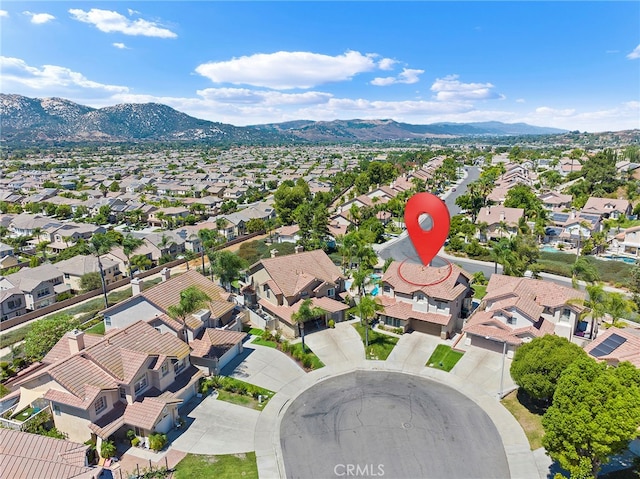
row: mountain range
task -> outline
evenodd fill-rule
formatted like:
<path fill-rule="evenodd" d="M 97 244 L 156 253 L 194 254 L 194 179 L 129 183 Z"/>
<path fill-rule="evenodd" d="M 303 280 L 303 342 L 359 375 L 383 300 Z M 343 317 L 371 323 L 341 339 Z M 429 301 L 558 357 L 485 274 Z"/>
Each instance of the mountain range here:
<path fill-rule="evenodd" d="M 81 142 L 202 141 L 214 143 L 285 143 L 398 141 L 477 136 L 505 136 L 563 134 L 566 130 L 534 126 L 523 123 L 507 124 L 499 122 L 464 123 L 437 123 L 425 125 L 416 125 L 387 120 L 292 121 L 288 122 L 240 127 L 195 118 L 162 104 L 153 103 L 139 104 L 122 104 L 96 109 L 61 98 L 31 98 L 14 94 L 0 94 L 0 139 L 4 141 L 25 143 L 58 141 Z"/>

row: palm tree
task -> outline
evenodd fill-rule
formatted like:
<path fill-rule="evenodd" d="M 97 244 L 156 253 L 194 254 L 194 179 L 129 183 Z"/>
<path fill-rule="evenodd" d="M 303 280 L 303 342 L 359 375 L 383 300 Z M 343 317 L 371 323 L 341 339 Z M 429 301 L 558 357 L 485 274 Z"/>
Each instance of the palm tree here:
<path fill-rule="evenodd" d="M 358 309 L 360 316 L 365 328 L 365 350 L 368 349 L 369 344 L 368 335 L 370 320 L 374 319 L 376 315 L 376 312 L 383 310 L 383 307 L 381 303 L 379 298 L 376 297 L 366 296 L 361 297 L 358 305 Z"/>
<path fill-rule="evenodd" d="M 621 319 L 626 313 L 630 313 L 637 309 L 635 304 L 632 300 L 626 299 L 622 293 L 615 292 L 611 292 L 606 295 L 605 304 L 606 311 L 612 318 L 612 326 L 621 328 L 619 319 Z"/>
<path fill-rule="evenodd" d="M 189 315 L 199 310 L 211 299 L 206 293 L 195 286 L 190 286 L 180 292 L 180 300 L 179 304 L 170 306 L 167 310 L 169 316 L 182 322 L 183 327 L 182 334 L 184 341 L 188 343 L 188 339 L 186 319 Z"/>
<path fill-rule="evenodd" d="M 301 337 L 303 353 L 305 352 L 304 331 L 304 323 L 311 320 L 326 316 L 326 311 L 319 307 L 312 307 L 312 300 L 308 298 L 303 301 L 298 311 L 292 314 L 291 318 L 298 326 Z"/>
<path fill-rule="evenodd" d="M 89 252 L 97 257 L 100 276 L 105 305 L 105 309 L 109 307 L 105 281 L 105 275 L 100 257 L 102 255 L 110 251 L 114 244 L 111 238 L 105 234 L 94 234 L 87 244 Z"/>
<path fill-rule="evenodd" d="M 145 242 L 141 239 L 135 237 L 129 233 L 123 238 L 122 242 L 122 246 L 123 252 L 127 259 L 128 269 L 128 273 L 129 277 L 132 277 L 131 258 L 132 253 L 141 246 Z"/>

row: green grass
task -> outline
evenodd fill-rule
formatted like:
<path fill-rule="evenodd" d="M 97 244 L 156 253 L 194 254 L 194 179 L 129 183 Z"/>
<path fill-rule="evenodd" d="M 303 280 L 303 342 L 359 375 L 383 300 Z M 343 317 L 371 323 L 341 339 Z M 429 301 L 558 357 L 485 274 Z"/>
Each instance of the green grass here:
<path fill-rule="evenodd" d="M 256 458 L 254 451 L 246 453 L 223 455 L 206 455 L 188 454 L 177 464 L 175 474 L 175 479 L 206 479 L 213 478 L 236 479 L 258 479 L 258 472 Z"/>
<path fill-rule="evenodd" d="M 260 337 L 257 337 L 253 339 L 252 344 L 256 344 L 272 348 L 277 348 L 277 343 L 273 341 L 269 341 L 265 340 Z"/>
<path fill-rule="evenodd" d="M 505 407 L 514 417 L 517 420 L 524 431 L 530 445 L 530 450 L 535 450 L 542 447 L 542 438 L 544 434 L 544 430 L 542 426 L 542 416 L 532 412 L 524 405 L 520 401 L 517 391 L 513 391 L 504 397 L 501 402 Z"/>
<path fill-rule="evenodd" d="M 264 330 L 257 328 L 249 328 L 247 332 L 252 335 L 258 336 L 262 336 L 262 335 L 264 332 Z"/>
<path fill-rule="evenodd" d="M 238 405 L 258 410 L 262 410 L 268 401 L 264 401 L 260 404 L 257 400 L 250 396 L 238 394 L 223 390 L 218 390 L 218 394 L 217 399 L 220 400 Z"/>
<path fill-rule="evenodd" d="M 398 341 L 398 338 L 370 329 L 368 335 L 369 343 L 369 347 L 366 349 L 365 354 L 366 359 L 382 360 L 386 360 L 388 356 Z M 357 323 L 353 325 L 360 335 L 364 345 L 365 341 L 365 330 L 363 325 Z"/>
<path fill-rule="evenodd" d="M 13 417 L 13 420 L 17 421 L 22 422 L 29 418 L 33 414 L 35 410 L 31 407 L 28 407 L 22 410 Z"/>
<path fill-rule="evenodd" d="M 100 321 L 86 330 L 85 332 L 92 334 L 100 335 L 104 335 L 105 333 L 105 326 L 103 321 Z"/>
<path fill-rule="evenodd" d="M 463 355 L 465 353 L 452 350 L 450 346 L 439 344 L 436 348 L 425 365 L 448 372 L 454 367 Z"/>
<path fill-rule="evenodd" d="M 478 299 L 482 299 L 486 294 L 487 286 L 485 285 L 473 284 L 472 287 L 474 291 L 474 293 L 473 297 Z"/>
<path fill-rule="evenodd" d="M 598 259 L 592 256 L 585 256 L 584 258 L 593 265 L 600 275 L 602 281 L 616 285 L 617 284 L 624 286 L 624 280 L 631 277 L 632 265 L 620 261 L 604 260 Z M 540 271 L 564 276 L 571 277 L 571 268 L 575 262 L 576 258 L 575 254 L 565 253 L 555 253 L 542 251 L 537 264 L 540 266 Z"/>

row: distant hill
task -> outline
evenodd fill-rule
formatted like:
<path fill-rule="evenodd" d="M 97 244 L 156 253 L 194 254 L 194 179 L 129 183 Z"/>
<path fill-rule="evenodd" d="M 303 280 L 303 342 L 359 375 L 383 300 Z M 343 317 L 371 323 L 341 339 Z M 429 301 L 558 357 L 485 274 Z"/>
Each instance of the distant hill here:
<path fill-rule="evenodd" d="M 533 126 L 524 123 L 508 124 L 497 122 L 471 123 L 438 123 L 427 125 L 415 125 L 388 120 L 356 120 L 314 121 L 302 120 L 279 123 L 241 127 L 194 118 L 165 105 L 155 103 L 137 104 L 123 104 L 97 109 L 77 104 L 68 100 L 59 98 L 30 98 L 13 94 L 0 94 L 0 140 L 19 142 L 50 141 L 90 142 L 95 141 L 204 141 L 216 143 L 258 143 L 359 142 L 427 139 L 478 136 L 508 136 L 562 134 L 565 130 Z"/>

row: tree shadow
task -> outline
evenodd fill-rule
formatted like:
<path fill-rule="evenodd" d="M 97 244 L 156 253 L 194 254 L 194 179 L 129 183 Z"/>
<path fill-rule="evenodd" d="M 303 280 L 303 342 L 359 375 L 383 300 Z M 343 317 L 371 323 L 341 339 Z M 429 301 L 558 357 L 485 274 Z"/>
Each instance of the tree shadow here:
<path fill-rule="evenodd" d="M 517 398 L 520 404 L 526 408 L 530 412 L 537 415 L 542 416 L 546 411 L 550 405 L 549 401 L 543 400 L 538 400 L 530 397 L 522 388 L 518 388 L 517 393 Z"/>

